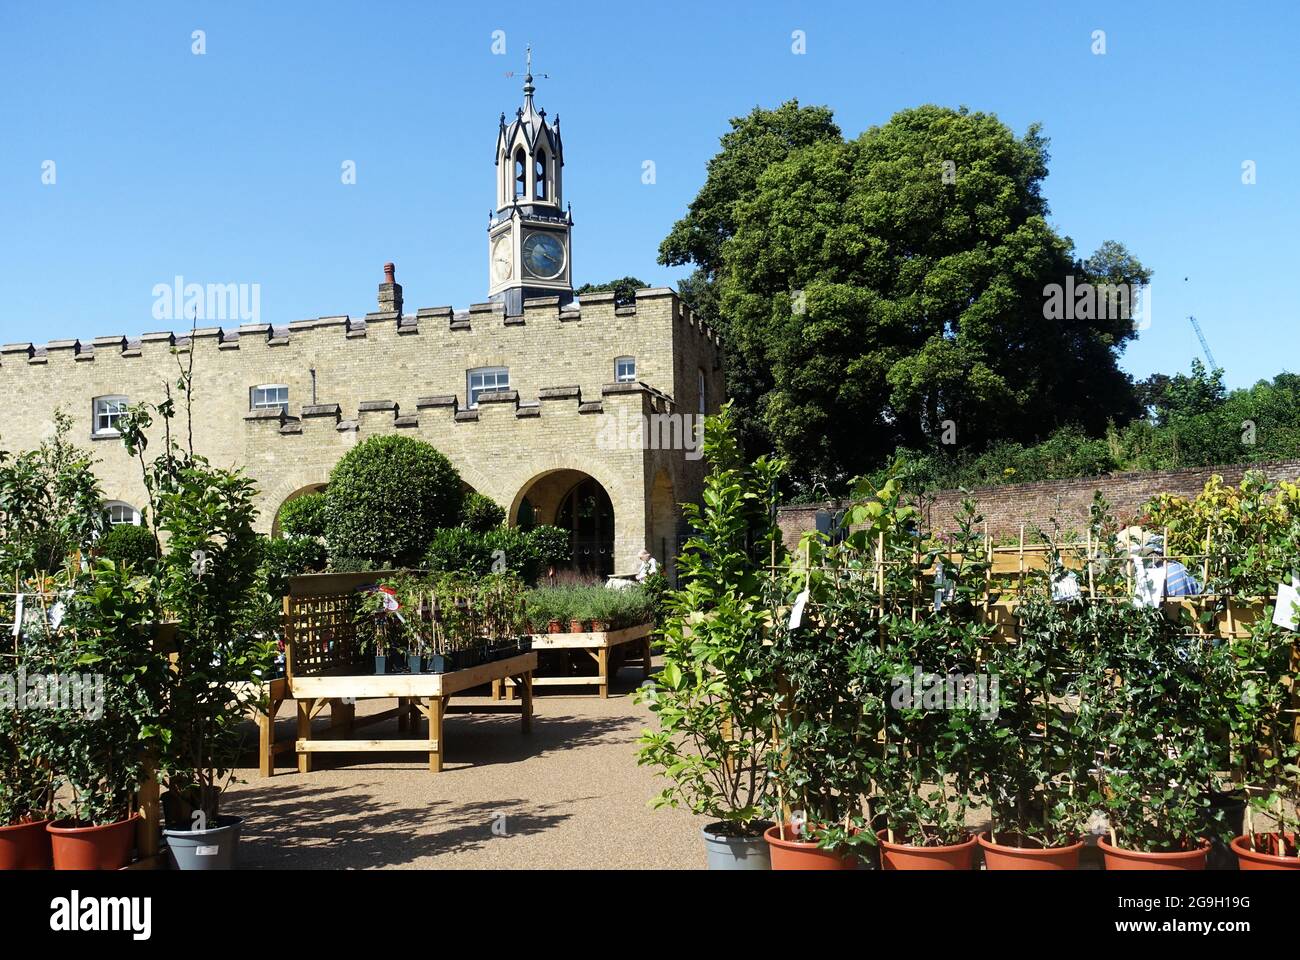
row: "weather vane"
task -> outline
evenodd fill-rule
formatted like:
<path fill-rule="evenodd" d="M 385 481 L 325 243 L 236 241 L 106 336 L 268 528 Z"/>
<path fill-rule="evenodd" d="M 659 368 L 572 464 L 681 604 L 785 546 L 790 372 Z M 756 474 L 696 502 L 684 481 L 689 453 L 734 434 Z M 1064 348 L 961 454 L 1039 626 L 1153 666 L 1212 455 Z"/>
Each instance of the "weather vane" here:
<path fill-rule="evenodd" d="M 526 44 L 526 67 L 525 76 L 532 76 L 531 57 L 531 44 Z M 513 78 L 517 76 L 517 71 L 508 71 L 503 75 L 508 78 Z M 542 79 L 550 79 L 549 74 L 543 73 L 536 76 Z"/>

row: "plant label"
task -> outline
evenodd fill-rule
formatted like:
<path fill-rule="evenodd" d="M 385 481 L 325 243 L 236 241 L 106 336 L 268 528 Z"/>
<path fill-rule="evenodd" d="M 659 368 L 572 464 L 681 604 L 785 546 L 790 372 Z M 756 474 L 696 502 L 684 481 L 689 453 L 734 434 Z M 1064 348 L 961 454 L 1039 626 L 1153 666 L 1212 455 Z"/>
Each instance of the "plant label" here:
<path fill-rule="evenodd" d="M 218 856 L 220 847 L 216 845 L 208 845 L 206 846 L 200 846 L 196 847 L 195 852 L 197 856 Z"/>
<path fill-rule="evenodd" d="M 1057 602 L 1069 602 L 1080 599 L 1080 586 L 1077 578 L 1074 573 L 1068 573 L 1052 581 L 1052 601 Z"/>
<path fill-rule="evenodd" d="M 1300 591 L 1294 586 L 1283 583 L 1279 583 L 1277 591 L 1277 598 L 1272 623 L 1291 631 L 1297 631 L 1297 619 L 1296 614 L 1297 606 L 1300 602 Z"/>
<path fill-rule="evenodd" d="M 805 606 L 809 598 L 810 591 L 806 588 L 797 595 L 797 596 L 790 614 L 789 629 L 794 630 L 799 628 L 802 622 Z"/>

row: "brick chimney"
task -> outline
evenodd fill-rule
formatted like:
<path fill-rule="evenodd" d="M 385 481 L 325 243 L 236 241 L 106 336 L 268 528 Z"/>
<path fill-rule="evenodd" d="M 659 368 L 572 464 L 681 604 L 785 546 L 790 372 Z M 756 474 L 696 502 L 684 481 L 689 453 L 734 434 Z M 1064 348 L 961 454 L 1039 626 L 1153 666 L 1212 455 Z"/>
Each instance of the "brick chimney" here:
<path fill-rule="evenodd" d="M 401 318 L 403 305 L 402 286 L 395 281 L 395 264 L 390 262 L 384 265 L 385 280 L 378 286 L 378 312 L 390 312 L 395 313 Z"/>

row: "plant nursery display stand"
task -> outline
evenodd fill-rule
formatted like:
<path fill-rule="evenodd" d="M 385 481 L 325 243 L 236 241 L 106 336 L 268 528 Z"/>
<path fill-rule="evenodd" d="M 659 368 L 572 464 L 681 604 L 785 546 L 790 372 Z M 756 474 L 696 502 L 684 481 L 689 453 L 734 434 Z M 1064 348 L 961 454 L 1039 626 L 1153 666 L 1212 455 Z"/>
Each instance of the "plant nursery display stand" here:
<path fill-rule="evenodd" d="M 619 630 L 595 632 L 535 634 L 531 638 L 533 651 L 577 649 L 586 651 L 597 664 L 598 674 L 587 676 L 544 676 L 532 678 L 533 686 L 558 686 L 597 685 L 600 698 L 607 698 L 611 671 L 617 669 L 620 659 L 625 662 L 629 659 L 640 661 L 646 678 L 651 674 L 651 642 L 652 624 L 647 623 Z M 513 700 L 515 684 L 509 677 L 493 683 L 493 697 L 499 700 L 503 694 L 507 700 Z"/>
<path fill-rule="evenodd" d="M 489 683 L 496 684 L 507 679 L 522 689 L 521 714 L 523 733 L 531 732 L 533 672 L 537 665 L 537 653 L 527 652 L 509 658 L 443 674 L 327 675 L 291 677 L 287 685 L 287 698 L 297 702 L 298 737 L 295 744 L 299 773 L 310 773 L 313 753 L 400 752 L 428 753 L 430 772 L 441 772 L 445 755 L 443 723 L 447 705 L 452 696 Z M 352 707 L 358 699 L 395 699 L 399 702 L 397 708 L 364 719 L 368 724 L 397 715 L 399 731 L 414 727 L 415 718 L 422 714 L 429 722 L 428 738 L 374 739 L 344 739 L 340 737 L 313 737 L 311 720 L 330 703 L 334 729 L 349 737 L 357 723 Z"/>

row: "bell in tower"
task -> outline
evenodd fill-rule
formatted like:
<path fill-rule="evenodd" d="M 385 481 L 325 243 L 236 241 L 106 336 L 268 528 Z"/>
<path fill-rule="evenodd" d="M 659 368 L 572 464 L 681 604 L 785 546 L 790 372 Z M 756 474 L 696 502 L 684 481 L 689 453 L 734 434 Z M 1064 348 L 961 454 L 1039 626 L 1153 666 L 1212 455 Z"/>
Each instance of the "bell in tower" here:
<path fill-rule="evenodd" d="M 525 298 L 559 296 L 561 305 L 572 300 L 571 245 L 572 214 L 564 208 L 562 198 L 563 151 L 558 118 L 548 123 L 546 111 L 535 108 L 530 47 L 524 85 L 524 102 L 508 125 L 504 112 L 501 116 L 496 154 L 497 180 L 496 212 L 489 221 L 489 300 L 505 303 L 507 315 L 521 315 Z"/>

